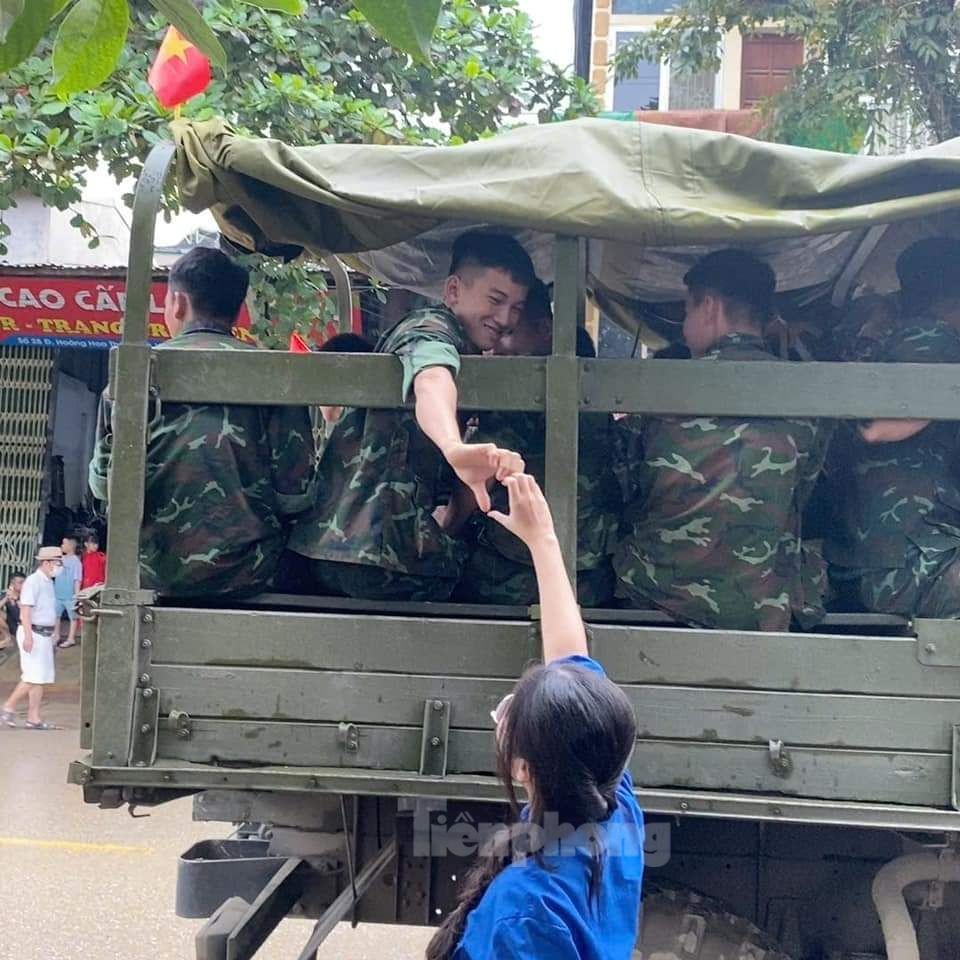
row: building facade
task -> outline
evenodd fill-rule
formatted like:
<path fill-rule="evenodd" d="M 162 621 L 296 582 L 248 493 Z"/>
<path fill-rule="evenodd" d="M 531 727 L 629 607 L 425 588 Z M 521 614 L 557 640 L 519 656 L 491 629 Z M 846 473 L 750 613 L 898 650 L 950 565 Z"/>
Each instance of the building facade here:
<path fill-rule="evenodd" d="M 658 21 L 667 16 L 677 0 L 594 0 L 590 60 L 590 79 L 606 110 L 622 113 L 651 110 L 733 110 L 752 109 L 784 88 L 795 69 L 803 62 L 803 42 L 801 38 L 783 35 L 775 27 L 745 36 L 731 30 L 721 39 L 720 70 L 692 74 L 680 72 L 667 63 L 642 62 L 634 77 L 616 79 L 609 64 L 617 50 L 639 33 L 651 30 Z"/>

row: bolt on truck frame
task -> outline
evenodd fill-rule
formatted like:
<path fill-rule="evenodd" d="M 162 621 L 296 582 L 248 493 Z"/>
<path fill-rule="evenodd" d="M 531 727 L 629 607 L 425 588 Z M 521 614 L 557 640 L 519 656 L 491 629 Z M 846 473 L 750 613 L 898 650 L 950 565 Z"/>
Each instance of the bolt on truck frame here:
<path fill-rule="evenodd" d="M 905 158 L 854 158 L 654 125 L 583 121 L 517 130 L 481 143 L 437 149 L 340 145 L 293 149 L 275 141 L 241 138 L 214 122 L 174 124 L 177 143 L 155 146 L 144 167 L 135 200 L 123 342 L 112 356 L 110 386 L 115 408 L 107 583 L 90 605 L 97 631 L 83 646 L 82 756 L 69 769 L 88 803 L 139 806 L 194 793 L 196 818 L 263 825 L 238 839 L 201 845 L 180 862 L 179 913 L 209 919 L 198 937 L 198 958 L 251 957 L 277 922 L 288 913 L 316 919 L 307 958 L 340 919 L 428 924 L 449 909 L 464 861 L 449 831 L 502 818 L 489 711 L 539 651 L 536 609 L 447 604 L 385 603 L 273 596 L 217 611 L 162 602 L 139 584 L 138 537 L 144 502 L 145 433 L 162 402 L 397 406 L 401 366 L 390 356 L 150 351 L 146 323 L 155 218 L 175 151 L 182 199 L 192 209 L 213 208 L 224 234 L 249 250 L 337 255 L 387 281 L 429 292 L 442 279 L 452 235 L 486 223 L 518 233 L 555 289 L 554 354 L 545 358 L 464 358 L 459 384 L 460 407 L 546 412 L 547 491 L 569 568 L 575 557 L 578 410 L 738 416 L 956 418 L 960 373 L 949 366 L 575 358 L 575 332 L 583 319 L 585 287 L 608 314 L 633 325 L 643 305 L 680 299 L 682 272 L 695 256 L 721 245 L 746 245 L 772 259 L 784 290 L 801 302 L 845 304 L 861 278 L 893 257 L 911 233 L 955 228 L 960 204 L 960 143 L 945 144 Z M 739 911 L 780 934 L 796 957 L 885 950 L 896 960 L 920 955 L 902 886 L 921 879 L 926 922 L 948 938 L 960 922 L 948 881 L 959 875 L 952 842 L 960 829 L 960 627 L 955 623 L 833 613 L 815 633 L 761 634 L 684 628 L 655 611 L 585 610 L 595 654 L 636 703 L 640 734 L 630 766 L 655 834 L 672 826 L 672 856 L 660 871 L 732 900 Z M 691 900 L 665 936 L 689 936 Z"/>

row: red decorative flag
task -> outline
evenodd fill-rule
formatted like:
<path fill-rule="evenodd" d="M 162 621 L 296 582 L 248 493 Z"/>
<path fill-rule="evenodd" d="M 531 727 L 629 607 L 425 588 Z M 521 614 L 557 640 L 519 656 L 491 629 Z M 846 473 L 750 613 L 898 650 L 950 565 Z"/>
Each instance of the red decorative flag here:
<path fill-rule="evenodd" d="M 148 75 L 148 82 L 162 105 L 168 109 L 177 107 L 205 90 L 212 78 L 210 62 L 193 44 L 184 38 L 176 28 L 171 26 L 167 32 Z"/>
<path fill-rule="evenodd" d="M 289 350 L 294 353 L 311 353 L 312 351 L 309 345 L 303 337 L 295 332 L 291 334 L 290 341 Z"/>

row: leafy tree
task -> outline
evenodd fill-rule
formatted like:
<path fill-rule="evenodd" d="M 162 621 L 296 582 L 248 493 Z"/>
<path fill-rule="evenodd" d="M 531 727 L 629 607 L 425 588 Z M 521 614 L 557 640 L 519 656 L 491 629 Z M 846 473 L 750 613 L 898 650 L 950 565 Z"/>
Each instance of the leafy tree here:
<path fill-rule="evenodd" d="M 892 119 L 905 118 L 916 137 L 942 140 L 960 135 L 960 17 L 952 0 L 680 0 L 669 17 L 622 48 L 615 61 L 619 75 L 630 75 L 639 59 L 670 60 L 682 70 L 717 69 L 722 33 L 735 27 L 746 35 L 771 22 L 804 39 L 806 58 L 792 84 L 768 105 L 768 134 L 779 141 L 855 151 L 865 142 L 872 150 L 889 138 Z"/>
<path fill-rule="evenodd" d="M 54 78 L 59 92 L 71 93 L 96 87 L 114 71 L 125 43 L 131 18 L 130 0 L 0 0 L 0 73 L 16 66 L 34 51 L 44 34 L 59 20 L 52 52 Z M 354 5 L 388 42 L 422 62 L 429 62 L 431 37 L 439 15 L 441 0 L 353 0 Z M 228 64 L 227 52 L 198 10 L 199 0 L 149 0 L 151 5 L 220 67 L 226 69 Z M 294 15 L 304 13 L 305 0 L 238 0 L 256 7 Z"/>
<path fill-rule="evenodd" d="M 214 0 L 204 5 L 204 19 L 236 67 L 216 76 L 205 94 L 186 103 L 182 115 L 196 120 L 222 114 L 240 131 L 274 136 L 293 144 L 324 142 L 457 143 L 486 136 L 525 113 L 548 121 L 595 111 L 596 103 L 587 85 L 534 53 L 530 22 L 515 0 L 444 0 L 428 63 L 416 61 L 385 42 L 352 3 L 310 2 L 298 19 L 229 0 Z M 21 191 L 37 196 L 48 206 L 71 211 L 81 198 L 88 170 L 103 161 L 119 183 L 138 175 L 150 146 L 167 135 L 168 113 L 159 106 L 145 79 L 166 24 L 148 0 L 130 0 L 133 22 L 116 71 L 95 91 L 67 94 L 56 91 L 51 70 L 51 36 L 44 37 L 35 53 L 0 78 L 0 159 L 8 174 L 0 180 L 0 218 Z M 78 211 L 71 222 L 95 245 L 98 237 Z M 176 210 L 176 197 L 167 197 L 167 212 Z"/>

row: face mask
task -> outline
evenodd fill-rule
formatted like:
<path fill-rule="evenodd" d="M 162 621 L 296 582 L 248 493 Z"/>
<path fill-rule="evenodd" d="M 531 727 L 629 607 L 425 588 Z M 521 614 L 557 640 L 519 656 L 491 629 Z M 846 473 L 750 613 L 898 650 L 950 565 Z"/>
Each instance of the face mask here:
<path fill-rule="evenodd" d="M 55 578 L 59 577 L 63 571 L 64 568 L 62 566 L 58 566 L 53 569 L 51 576 Z"/>

